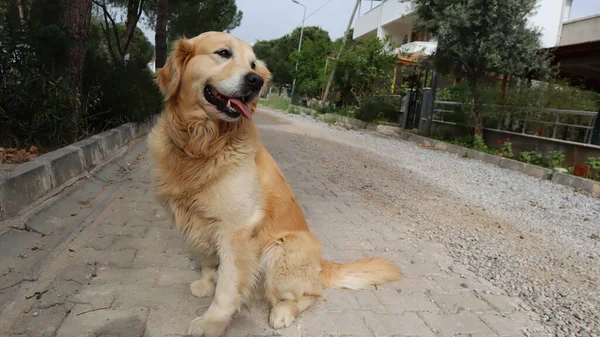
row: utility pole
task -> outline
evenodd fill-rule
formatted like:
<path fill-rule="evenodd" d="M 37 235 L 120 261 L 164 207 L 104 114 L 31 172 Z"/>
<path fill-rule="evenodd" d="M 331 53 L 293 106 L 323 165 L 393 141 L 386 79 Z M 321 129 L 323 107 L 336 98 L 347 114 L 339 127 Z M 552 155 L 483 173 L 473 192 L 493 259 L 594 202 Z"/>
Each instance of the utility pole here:
<path fill-rule="evenodd" d="M 339 60 L 340 57 L 347 40 L 352 24 L 354 18 L 361 0 L 357 0 L 355 5 L 351 16 L 349 20 L 347 28 L 343 37 L 341 45 L 336 57 L 336 60 Z M 325 106 L 329 92 L 333 79 L 335 72 L 336 66 L 336 62 L 332 66 L 331 73 L 328 79 L 323 96 L 321 103 L 321 107 Z"/>
<path fill-rule="evenodd" d="M 303 7 L 304 9 L 302 24 L 301 29 L 299 42 L 298 49 L 298 53 L 300 54 L 302 44 L 303 34 L 304 25 L 306 12 L 306 6 L 302 4 L 298 1 L 297 0 L 293 0 L 291 1 Z M 295 68 L 295 72 L 292 86 L 290 99 L 293 100 L 294 95 L 295 91 L 296 78 L 296 74 L 298 70 L 299 60 L 299 55 L 298 54 L 298 58 L 296 62 Z"/>

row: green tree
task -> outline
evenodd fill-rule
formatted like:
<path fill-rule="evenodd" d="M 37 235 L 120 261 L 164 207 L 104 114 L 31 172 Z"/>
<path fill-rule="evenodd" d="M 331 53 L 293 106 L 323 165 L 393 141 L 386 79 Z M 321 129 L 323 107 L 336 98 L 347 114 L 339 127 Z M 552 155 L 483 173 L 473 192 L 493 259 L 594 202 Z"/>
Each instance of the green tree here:
<path fill-rule="evenodd" d="M 157 51 L 156 67 L 162 67 L 166 59 L 167 50 L 169 46 L 168 40 L 172 41 L 184 37 L 192 37 L 207 31 L 225 31 L 229 32 L 240 25 L 243 14 L 237 7 L 234 0 L 146 0 L 144 4 L 144 12 L 148 18 L 147 24 L 156 31 L 155 40 Z"/>
<path fill-rule="evenodd" d="M 298 72 L 292 72 L 292 76 L 296 76 L 297 92 L 312 97 L 320 97 L 326 80 L 324 71 L 327 58 L 333 51 L 333 44 L 327 32 L 318 27 L 307 27 L 305 30 L 305 35 L 303 39 L 302 48 L 300 52 L 296 50 L 291 53 L 289 58 L 290 65 L 295 67 L 296 62 L 298 61 Z M 294 41 L 294 35 L 290 40 Z"/>
<path fill-rule="evenodd" d="M 265 62 L 272 73 L 272 82 L 281 88 L 285 85 L 291 83 L 292 79 L 292 72 L 293 68 L 290 63 L 289 56 L 293 51 L 289 42 L 290 37 L 287 35 L 278 39 L 265 41 L 257 41 L 254 45 L 254 50 L 258 58 L 259 58 Z"/>
<path fill-rule="evenodd" d="M 322 70 L 325 64 L 326 57 L 330 49 L 331 40 L 328 33 L 319 27 L 314 26 L 304 27 L 302 49 L 299 56 L 297 51 L 301 28 L 296 28 L 289 34 L 277 39 L 258 41 L 253 46 L 255 52 L 258 57 L 266 63 L 273 75 L 272 82 L 282 87 L 293 82 L 295 63 L 298 57 L 302 58 L 306 58 L 306 64 L 301 60 L 299 65 L 297 82 L 300 92 L 307 93 L 314 93 L 314 89 L 308 89 L 314 87 L 314 83 L 309 85 L 302 91 L 303 84 L 299 83 L 307 79 L 315 79 L 320 68 Z M 298 79 L 302 76 L 303 80 Z"/>
<path fill-rule="evenodd" d="M 387 92 L 391 85 L 393 78 L 393 69 L 398 63 L 398 59 L 396 51 L 396 45 L 389 36 L 382 40 L 373 35 L 362 41 L 347 40 L 345 51 L 337 61 L 336 71 L 334 79 L 334 88 L 340 95 L 341 103 L 346 106 L 352 104 L 360 105 L 364 97 L 379 91 Z M 337 44 L 342 42 L 336 41 Z"/>
<path fill-rule="evenodd" d="M 438 38 L 438 46 L 433 59 L 436 67 L 440 72 L 445 73 L 458 70 L 462 72 L 467 81 L 473 101 L 472 114 L 476 133 L 481 135 L 483 128 L 483 117 L 482 110 L 483 98 L 482 91 L 487 79 L 491 76 L 504 74 L 511 75 L 543 78 L 550 73 L 550 61 L 548 55 L 540 53 L 540 32 L 528 26 L 528 19 L 535 9 L 536 0 L 414 0 L 413 3 L 418 19 L 417 25 L 433 33 Z"/>
<path fill-rule="evenodd" d="M 167 30 L 169 39 L 174 40 L 183 37 L 192 37 L 207 31 L 225 31 L 229 32 L 240 25 L 243 13 L 238 10 L 234 0 L 205 0 L 201 1 L 195 0 L 171 0 L 168 5 L 169 13 Z"/>

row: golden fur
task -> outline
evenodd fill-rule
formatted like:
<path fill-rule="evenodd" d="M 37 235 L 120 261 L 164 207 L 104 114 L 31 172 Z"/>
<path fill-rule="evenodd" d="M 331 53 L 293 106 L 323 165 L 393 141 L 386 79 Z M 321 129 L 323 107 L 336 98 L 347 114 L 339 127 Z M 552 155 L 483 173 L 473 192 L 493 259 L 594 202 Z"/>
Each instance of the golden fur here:
<path fill-rule="evenodd" d="M 200 258 L 202 277 L 190 285 L 191 293 L 198 297 L 215 296 L 205 315 L 192 320 L 188 335 L 215 337 L 223 334 L 233 314 L 249 301 L 257 288 L 271 305 L 269 324 L 276 329 L 288 326 L 321 295 L 323 287 L 359 289 L 401 279 L 401 273 L 391 262 L 378 258 L 364 258 L 343 265 L 321 259 L 319 242 L 310 231 L 295 195 L 272 157 L 259 141 L 257 128 L 251 120 L 241 117 L 233 122 L 222 116 L 201 94 L 206 83 L 225 91 L 233 89 L 244 74 L 255 72 L 264 79 L 263 89 L 271 76 L 265 64 L 256 59 L 252 49 L 248 44 L 225 33 L 208 32 L 191 39 L 179 39 L 165 66 L 157 72 L 157 82 L 165 98 L 165 109 L 148 137 L 153 163 L 153 179 L 155 195 L 182 234 L 187 244 Z M 232 58 L 224 59 L 214 52 L 220 48 L 232 50 Z M 259 98 L 255 98 L 249 104 L 253 114 Z"/>

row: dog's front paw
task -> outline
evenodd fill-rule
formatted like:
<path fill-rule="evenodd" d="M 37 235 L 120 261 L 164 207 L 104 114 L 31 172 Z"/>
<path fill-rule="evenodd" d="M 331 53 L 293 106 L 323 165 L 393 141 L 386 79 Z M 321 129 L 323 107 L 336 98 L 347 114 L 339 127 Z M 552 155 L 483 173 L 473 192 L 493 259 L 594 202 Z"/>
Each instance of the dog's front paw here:
<path fill-rule="evenodd" d="M 203 337 L 204 335 L 205 329 L 204 331 L 203 317 L 198 317 L 191 321 L 189 328 L 188 329 L 187 336 L 192 337 Z"/>
<path fill-rule="evenodd" d="M 294 307 L 285 303 L 280 303 L 273 307 L 269 316 L 269 325 L 274 329 L 278 329 L 290 327 L 296 318 L 296 311 Z"/>
<path fill-rule="evenodd" d="M 191 337 L 218 337 L 222 336 L 226 327 L 226 323 L 210 320 L 203 316 L 201 317 L 198 317 L 192 320 L 188 329 L 187 335 Z"/>

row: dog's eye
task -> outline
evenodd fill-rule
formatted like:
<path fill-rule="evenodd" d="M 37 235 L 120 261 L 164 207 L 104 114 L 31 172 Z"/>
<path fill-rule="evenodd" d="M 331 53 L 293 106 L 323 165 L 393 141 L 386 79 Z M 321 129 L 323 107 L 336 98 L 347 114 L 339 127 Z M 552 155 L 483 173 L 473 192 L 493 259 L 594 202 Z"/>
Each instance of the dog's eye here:
<path fill-rule="evenodd" d="M 232 56 L 230 51 L 226 49 L 222 49 L 215 52 L 215 53 L 224 58 L 231 58 L 231 56 Z"/>
<path fill-rule="evenodd" d="M 257 63 L 253 62 L 251 64 L 251 69 L 255 70 L 254 69 L 256 68 L 256 64 Z"/>

